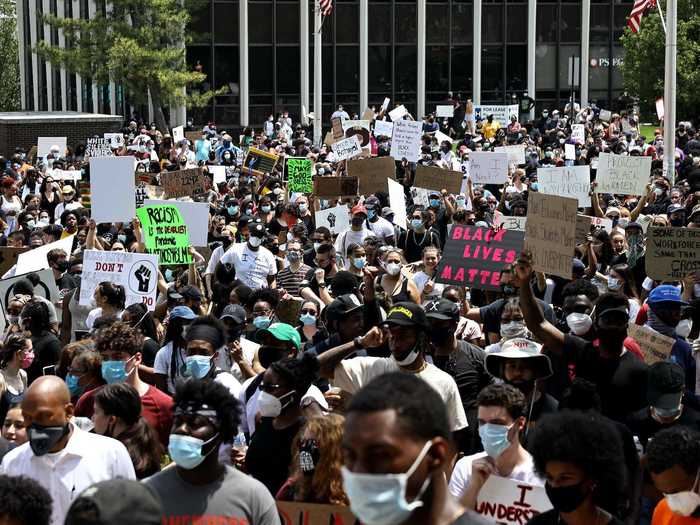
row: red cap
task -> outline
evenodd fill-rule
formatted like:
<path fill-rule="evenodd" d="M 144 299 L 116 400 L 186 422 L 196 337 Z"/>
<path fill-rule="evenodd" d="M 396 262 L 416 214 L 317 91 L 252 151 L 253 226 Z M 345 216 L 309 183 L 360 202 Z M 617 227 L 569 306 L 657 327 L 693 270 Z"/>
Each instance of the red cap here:
<path fill-rule="evenodd" d="M 360 213 L 365 214 L 363 215 L 368 215 L 366 208 L 361 204 L 358 204 L 353 207 L 351 211 L 352 215 L 354 215 Z"/>

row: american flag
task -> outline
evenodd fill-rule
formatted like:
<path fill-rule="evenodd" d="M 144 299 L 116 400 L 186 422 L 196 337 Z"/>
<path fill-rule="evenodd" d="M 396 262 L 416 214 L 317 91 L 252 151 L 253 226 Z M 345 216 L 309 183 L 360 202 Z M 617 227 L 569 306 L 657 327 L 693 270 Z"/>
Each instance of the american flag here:
<path fill-rule="evenodd" d="M 641 19 L 644 13 L 649 9 L 653 8 L 656 4 L 656 0 L 635 0 L 634 6 L 630 15 L 628 18 L 628 22 L 627 24 L 631 31 L 635 34 L 639 32 Z"/>
<path fill-rule="evenodd" d="M 333 8 L 333 4 L 332 0 L 319 0 L 319 3 L 321 11 L 322 16 L 329 16 L 332 12 Z"/>

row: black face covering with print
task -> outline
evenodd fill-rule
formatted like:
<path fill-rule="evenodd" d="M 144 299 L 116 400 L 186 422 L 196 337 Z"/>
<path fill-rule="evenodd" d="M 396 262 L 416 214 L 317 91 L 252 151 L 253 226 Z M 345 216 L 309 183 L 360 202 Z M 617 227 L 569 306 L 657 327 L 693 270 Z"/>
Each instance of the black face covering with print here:
<path fill-rule="evenodd" d="M 300 471 L 305 475 L 313 475 L 320 456 L 320 449 L 316 440 L 312 439 L 308 439 L 301 441 L 299 451 Z"/>

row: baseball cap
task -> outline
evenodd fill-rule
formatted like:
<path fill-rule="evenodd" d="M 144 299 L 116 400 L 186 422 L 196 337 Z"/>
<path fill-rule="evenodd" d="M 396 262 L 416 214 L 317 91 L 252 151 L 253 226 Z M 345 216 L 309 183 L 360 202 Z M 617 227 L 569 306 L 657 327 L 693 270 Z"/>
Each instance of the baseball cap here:
<path fill-rule="evenodd" d="M 364 202 L 365 207 L 368 206 L 376 206 L 380 204 L 380 203 L 379 199 L 375 196 L 370 196 L 365 199 Z"/>
<path fill-rule="evenodd" d="M 425 306 L 425 313 L 427 318 L 441 320 L 453 320 L 458 321 L 460 317 L 459 308 L 457 304 L 446 299 L 437 300 L 428 302 Z"/>
<path fill-rule="evenodd" d="M 653 289 L 649 295 L 647 301 L 650 305 L 663 302 L 669 302 L 683 304 L 688 304 L 681 299 L 681 292 L 674 285 L 660 285 Z"/>
<path fill-rule="evenodd" d="M 158 498 L 150 487 L 137 481 L 117 478 L 112 480 L 99 482 L 85 489 L 73 502 L 66 517 L 65 524 L 72 525 L 83 523 L 82 512 L 78 513 L 76 509 L 84 509 L 88 506 L 94 509 L 95 516 L 91 523 L 102 525 L 121 525 L 125 523 L 132 525 L 157 525 L 161 524 L 162 507 Z"/>
<path fill-rule="evenodd" d="M 385 323 L 391 325 L 414 327 L 420 328 L 425 330 L 429 329 L 429 324 L 425 312 L 421 306 L 411 302 L 398 302 L 389 311 Z"/>
<path fill-rule="evenodd" d="M 256 237 L 260 238 L 264 238 L 266 233 L 266 229 L 265 228 L 262 224 L 258 223 L 251 223 L 253 224 L 249 224 L 249 231 L 250 235 Z"/>
<path fill-rule="evenodd" d="M 194 319 L 198 316 L 188 307 L 186 306 L 177 306 L 171 310 L 170 317 L 172 319 L 178 318 L 182 318 L 190 320 Z"/>
<path fill-rule="evenodd" d="M 346 294 L 338 297 L 331 302 L 325 309 L 325 315 L 327 320 L 338 320 L 343 316 L 354 312 L 363 306 L 355 294 Z"/>
<path fill-rule="evenodd" d="M 696 215 L 700 215 L 700 204 L 697 205 L 693 207 L 689 217 L 692 223 L 693 221 L 694 223 L 693 219 Z M 695 217 L 699 220 L 700 220 L 700 217 Z"/>
<path fill-rule="evenodd" d="M 382 208 L 382 216 L 385 218 L 394 217 L 395 213 L 393 209 L 389 207 L 386 207 Z M 698 211 L 700 212 L 700 204 L 698 207 Z"/>
<path fill-rule="evenodd" d="M 246 313 L 245 309 L 241 306 L 236 304 L 228 304 L 223 310 L 220 319 L 230 318 L 237 324 L 243 324 L 246 320 Z"/>
<path fill-rule="evenodd" d="M 549 357 L 541 353 L 542 345 L 530 340 L 523 338 L 514 338 L 504 342 L 497 352 L 488 353 L 485 358 L 485 366 L 488 372 L 494 377 L 503 378 L 503 368 L 506 359 L 531 359 L 535 369 L 535 379 L 543 379 L 551 376 L 553 372 Z"/>
<path fill-rule="evenodd" d="M 202 295 L 200 291 L 196 286 L 191 285 L 187 285 L 180 288 L 179 293 L 183 298 L 197 301 L 201 301 Z"/>
<path fill-rule="evenodd" d="M 619 217 L 620 216 L 620 212 L 619 208 L 615 207 L 611 207 L 606 209 L 605 215 L 606 217 L 609 215 L 615 215 Z"/>
<path fill-rule="evenodd" d="M 290 341 L 296 346 L 297 350 L 301 350 L 301 337 L 294 327 L 285 323 L 273 323 L 267 328 L 259 331 L 261 338 L 265 333 L 269 333 L 271 336 L 280 341 Z"/>
<path fill-rule="evenodd" d="M 352 215 L 358 214 L 360 213 L 366 215 L 367 215 L 367 211 L 365 207 L 360 204 L 358 204 L 353 207 L 351 211 Z"/>
<path fill-rule="evenodd" d="M 636 228 L 640 230 L 641 231 L 643 231 L 643 228 L 641 224 L 637 222 L 633 221 L 631 222 L 630 222 L 623 228 L 626 230 L 627 230 L 631 228 Z"/>
<path fill-rule="evenodd" d="M 168 300 L 179 300 L 183 299 L 183 296 L 179 293 L 175 287 L 169 287 L 167 291 L 167 296 Z"/>
<path fill-rule="evenodd" d="M 672 204 L 668 206 L 667 210 L 667 214 L 669 215 L 680 211 L 685 211 L 685 207 L 681 205 L 676 203 L 677 204 Z"/>
<path fill-rule="evenodd" d="M 669 410 L 677 409 L 679 407 L 685 386 L 685 381 L 683 369 L 676 363 L 669 361 L 660 361 L 650 366 L 649 371 L 647 393 L 649 404 L 654 407 Z"/>

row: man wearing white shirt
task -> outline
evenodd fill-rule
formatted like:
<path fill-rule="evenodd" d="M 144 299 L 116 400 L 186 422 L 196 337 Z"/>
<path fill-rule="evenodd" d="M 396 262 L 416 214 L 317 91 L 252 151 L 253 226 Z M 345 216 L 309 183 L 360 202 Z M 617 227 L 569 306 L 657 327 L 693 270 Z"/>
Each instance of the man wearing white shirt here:
<path fill-rule="evenodd" d="M 260 223 L 254 223 L 249 226 L 249 237 L 246 242 L 233 244 L 221 258 L 220 262 L 224 264 L 229 263 L 235 268 L 235 277 L 245 285 L 255 290 L 266 287 L 274 287 L 277 268 L 275 257 L 269 250 L 261 245 L 266 234 L 265 227 Z"/>
<path fill-rule="evenodd" d="M 395 233 L 393 224 L 380 216 L 381 208 L 381 204 L 378 198 L 374 196 L 370 196 L 365 200 L 364 205 L 367 211 L 367 219 L 366 226 L 372 231 L 374 235 L 388 245 L 394 245 L 395 243 L 394 233 Z"/>
<path fill-rule="evenodd" d="M 372 231 L 365 226 L 367 219 L 367 209 L 361 204 L 356 204 L 351 211 L 352 216 L 351 223 L 351 229 L 343 231 L 337 238 L 334 245 L 335 246 L 336 254 L 340 256 L 343 262 L 342 267 L 347 259 L 347 253 L 348 247 L 354 244 L 362 245 L 366 237 L 373 235 Z"/>
<path fill-rule="evenodd" d="M 75 187 L 68 185 L 64 185 L 62 191 L 63 201 L 56 206 L 54 213 L 54 219 L 57 223 L 60 222 L 61 215 L 66 211 L 72 211 L 83 207 L 79 200 L 80 199 L 75 199 L 76 194 Z"/>
<path fill-rule="evenodd" d="M 39 378 L 27 389 L 22 405 L 22 410 L 29 440 L 11 451 L 4 457 L 0 468 L 4 474 L 12 476 L 26 476 L 34 479 L 49 491 L 53 502 L 52 525 L 62 525 L 70 504 L 85 489 L 97 482 L 118 478 L 135 479 L 135 473 L 129 454 L 122 443 L 114 439 L 83 431 L 70 422 L 73 415 L 73 406 L 70 401 L 70 393 L 64 381 L 55 376 L 44 376 Z"/>
<path fill-rule="evenodd" d="M 342 105 L 339 105 L 337 110 L 331 115 L 331 120 L 335 118 L 341 118 L 341 120 L 349 119 L 350 118 L 348 114 L 344 109 Z"/>

